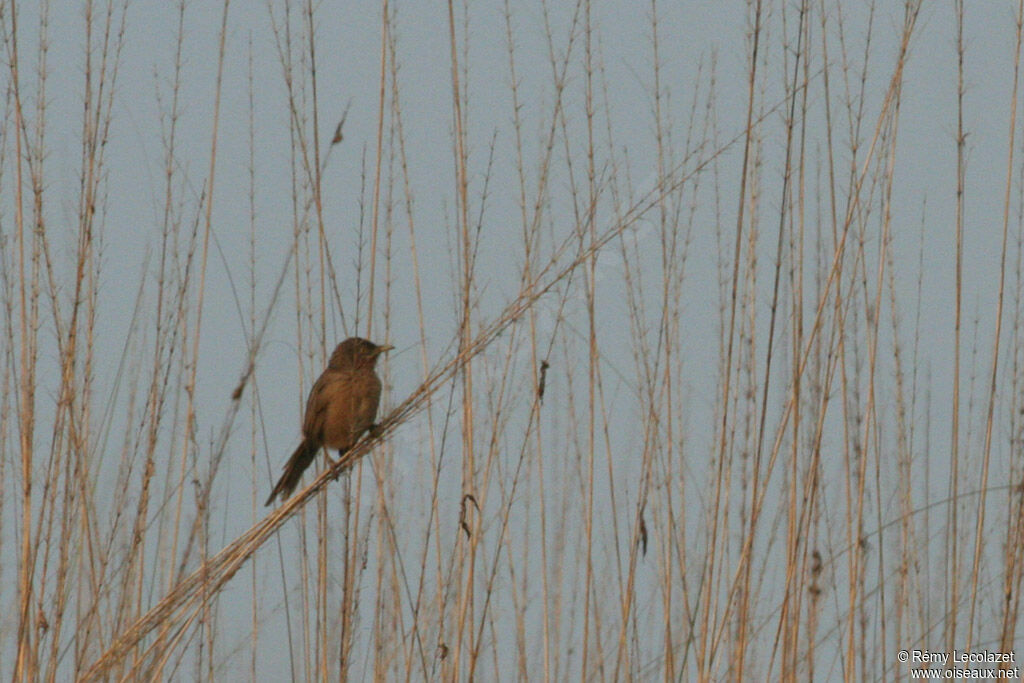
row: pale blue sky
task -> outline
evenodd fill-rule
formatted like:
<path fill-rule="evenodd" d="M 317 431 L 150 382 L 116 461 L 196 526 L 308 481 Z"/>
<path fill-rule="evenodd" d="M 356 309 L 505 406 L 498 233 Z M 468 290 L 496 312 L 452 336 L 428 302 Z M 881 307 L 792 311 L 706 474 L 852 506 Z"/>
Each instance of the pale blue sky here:
<path fill-rule="evenodd" d="M 208 261 L 198 390 L 200 452 L 214 439 L 245 361 L 243 329 L 228 278 L 233 279 L 247 317 L 249 220 L 249 63 L 252 59 L 255 132 L 256 309 L 263 313 L 292 242 L 291 120 L 271 19 L 283 21 L 283 4 L 235 1 L 228 18 L 212 224 L 216 245 Z M 918 371 L 931 390 L 930 426 L 932 493 L 945 491 L 944 470 L 949 447 L 956 130 L 956 54 L 952 3 L 925 3 L 914 36 L 901 97 L 891 228 L 904 345 L 913 342 L 920 239 L 924 244 Z M 153 290 L 164 198 L 161 116 L 168 112 L 178 17 L 174 3 L 139 0 L 128 7 L 107 152 L 96 364 L 96 395 L 112 395 L 141 274 L 147 272 L 147 290 L 132 342 L 148 349 L 152 341 Z M 396 3 L 399 80 L 424 301 L 430 316 L 426 354 L 433 363 L 449 352 L 456 329 L 455 193 L 449 41 L 446 8 L 440 3 Z M 991 2 L 967 7 L 965 128 L 968 133 L 964 249 L 965 384 L 977 318 L 977 382 L 987 377 L 990 364 L 1005 187 L 1014 41 L 1013 2 Z M 333 148 L 323 178 L 324 218 L 349 324 L 353 321 L 355 229 L 359 222 L 363 158 L 372 179 L 379 88 L 380 8 L 373 3 L 322 2 L 316 6 L 318 102 L 322 153 L 347 106 L 343 143 Z M 468 22 L 468 132 L 471 215 L 477 219 L 492 138 L 495 146 L 479 248 L 476 321 L 490 322 L 517 293 L 523 256 L 503 2 L 472 2 Z M 747 101 L 746 5 L 740 2 L 658 3 L 663 116 L 681 150 L 696 93 L 699 124 L 713 73 L 717 136 L 721 143 L 743 131 Z M 709 448 L 718 383 L 718 251 L 731 254 L 742 147 L 736 144 L 719 157 L 717 194 L 710 172 L 702 182 L 686 270 L 682 311 L 687 374 L 680 401 L 694 460 L 685 462 L 696 496 L 702 496 L 699 455 Z M 650 4 L 598 1 L 593 8 L 595 58 L 602 69 L 597 132 L 603 172 L 609 173 L 607 130 L 611 128 L 622 188 L 628 177 L 636 197 L 652 188 L 658 164 L 654 135 Z M 46 222 L 59 257 L 69 258 L 75 241 L 83 80 L 83 9 L 50 7 L 46 126 Z M 208 175 L 221 4 L 204 0 L 186 7 L 175 191 L 186 226 L 197 219 L 197 196 Z M 290 272 L 256 366 L 268 460 L 256 459 L 267 488 L 296 441 L 303 397 L 296 350 L 294 277 Z M 527 182 L 535 187 L 554 95 L 542 10 L 534 3 L 512 3 Z M 620 253 L 617 246 L 600 254 L 598 273 L 599 320 L 608 404 L 636 418 L 636 388 L 624 379 L 634 374 Z M 413 391 L 422 377 L 415 294 L 409 272 L 408 229 L 397 180 L 390 342 L 398 347 L 389 366 L 391 406 Z M 760 359 L 763 363 L 785 147 L 783 108 L 764 120 L 758 291 Z M 847 85 L 837 65 L 831 71 L 837 164 L 846 178 L 848 123 L 841 96 L 844 87 L 857 88 L 868 16 L 866 2 L 828 0 L 830 57 L 838 65 L 841 49 L 834 25 L 840 14 L 846 23 L 848 56 L 854 63 Z M 218 478 L 224 535 L 214 547 L 250 527 L 247 406 Z M 872 130 L 894 65 L 902 10 L 883 2 L 874 14 L 863 127 Z M 770 2 L 757 97 L 767 108 L 783 100 L 782 32 L 792 33 L 796 6 Z M 577 181 L 585 177 L 582 40 L 578 35 L 566 88 L 565 124 Z M 399 496 L 423 497 L 422 424 L 400 426 L 392 441 Z M 574 225 L 564 139 L 560 133 L 543 231 L 565 237 Z M 247 670 L 248 587 L 228 586 L 222 610 L 242 609 L 237 632 L 225 627 L 239 653 L 222 652 L 227 672 Z M 811 69 L 807 158 L 823 160 L 825 136 L 820 44 Z M 38 9 L 26 3 L 20 7 L 22 87 L 34 97 Z M 661 266 L 657 232 L 642 223 L 627 233 L 652 279 Z M 820 176 L 806 178 L 808 252 L 827 212 Z M 586 357 L 559 358 L 549 378 L 552 401 L 565 400 L 567 373 L 585 381 Z M 551 2 L 555 58 L 566 50 L 571 8 Z M 264 591 L 280 592 L 275 548 L 257 555 Z M 1006 469 L 1008 392 L 997 406 L 997 467 Z M 571 297 L 561 314 L 570 336 L 587 328 L 583 300 Z M 613 449 L 631 453 L 640 438 L 626 416 L 613 437 Z M 559 300 L 554 295 L 538 304 L 540 332 L 554 332 Z M 5 176 L 0 207 L 3 234 L 10 244 L 13 189 Z M 893 388 L 888 308 L 881 338 L 885 389 Z M 287 676 L 287 654 L 280 650 L 261 663 L 269 677 Z M 280 604 L 273 603 L 263 623 L 263 637 L 284 632 Z M 1011 197 L 1011 243 L 1007 287 L 1012 286 L 1019 186 Z M 110 404 L 112 434 L 122 433 L 126 386 Z M 639 465 L 623 462 L 624 496 L 635 502 Z M 328 317 L 328 348 L 347 335 L 335 309 Z M 607 193 L 596 212 L 599 230 L 612 224 L 614 209 Z M 504 355 L 497 351 L 481 360 L 481 375 L 500 370 Z M 1014 302 L 1007 300 L 1002 351 L 1007 352 Z M 638 588 L 642 601 L 657 600 L 654 580 Z M 284 553 L 296 552 L 295 529 L 285 527 Z M 781 411 L 781 384 L 775 383 L 769 414 Z M 891 436 L 893 407 L 885 404 L 879 418 Z M 457 489 L 457 449 L 445 474 Z M 383 327 L 381 297 L 375 305 L 375 337 Z M 878 243 L 865 245 L 872 278 Z M 725 248 L 715 243 L 716 220 L 724 228 Z M 247 514 L 234 516 L 227 508 L 242 500 Z M 306 367 L 302 385 L 307 387 L 317 370 Z M 47 347 L 40 366 L 56 357 Z"/>

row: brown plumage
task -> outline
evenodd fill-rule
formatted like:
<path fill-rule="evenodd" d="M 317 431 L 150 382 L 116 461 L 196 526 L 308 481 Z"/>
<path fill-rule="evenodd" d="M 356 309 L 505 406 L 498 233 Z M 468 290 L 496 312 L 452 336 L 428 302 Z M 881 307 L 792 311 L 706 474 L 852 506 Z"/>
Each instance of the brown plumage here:
<path fill-rule="evenodd" d="M 379 346 L 362 338 L 352 337 L 339 344 L 331 355 L 327 368 L 316 381 L 308 397 L 302 431 L 304 439 L 284 466 L 284 471 L 264 505 L 270 505 L 279 494 L 283 501 L 294 491 L 303 473 L 321 448 L 338 450 L 340 458 L 353 447 L 365 431 L 373 428 L 381 391 L 381 382 L 375 371 L 375 365 L 379 355 L 393 348 L 389 345 Z"/>

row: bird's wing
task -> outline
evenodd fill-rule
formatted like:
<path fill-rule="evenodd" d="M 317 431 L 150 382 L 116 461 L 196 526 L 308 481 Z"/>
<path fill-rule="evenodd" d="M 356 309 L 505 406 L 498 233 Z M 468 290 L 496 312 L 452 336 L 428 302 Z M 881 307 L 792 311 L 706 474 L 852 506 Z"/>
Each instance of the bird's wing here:
<path fill-rule="evenodd" d="M 331 387 L 338 381 L 337 372 L 329 369 L 324 371 L 314 384 L 308 396 L 302 431 L 304 436 L 322 442 L 322 433 L 327 410 L 331 401 Z"/>

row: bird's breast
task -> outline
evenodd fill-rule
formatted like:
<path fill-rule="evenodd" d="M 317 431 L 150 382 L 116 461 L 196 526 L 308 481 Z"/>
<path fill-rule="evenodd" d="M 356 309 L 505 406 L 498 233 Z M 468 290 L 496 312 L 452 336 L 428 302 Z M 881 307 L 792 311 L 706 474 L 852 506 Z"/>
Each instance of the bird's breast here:
<path fill-rule="evenodd" d="M 338 373 L 322 388 L 323 412 L 323 421 L 321 425 L 324 445 L 330 449 L 344 450 L 352 447 L 362 434 L 373 424 L 378 406 L 381 390 L 381 382 L 374 372 L 370 372 Z"/>

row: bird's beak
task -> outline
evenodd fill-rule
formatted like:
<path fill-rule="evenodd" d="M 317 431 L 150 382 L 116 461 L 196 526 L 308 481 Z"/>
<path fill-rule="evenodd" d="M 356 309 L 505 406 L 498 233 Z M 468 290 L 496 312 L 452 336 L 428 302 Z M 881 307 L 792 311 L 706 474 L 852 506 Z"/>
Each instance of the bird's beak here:
<path fill-rule="evenodd" d="M 375 356 L 378 356 L 396 348 L 392 345 L 387 344 L 378 347 L 375 352 Z"/>

